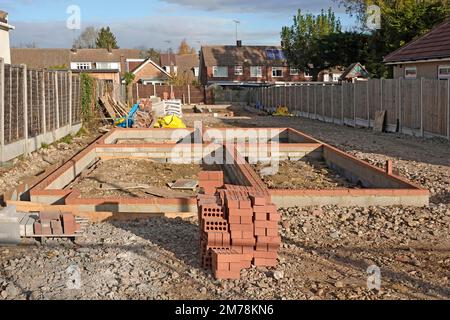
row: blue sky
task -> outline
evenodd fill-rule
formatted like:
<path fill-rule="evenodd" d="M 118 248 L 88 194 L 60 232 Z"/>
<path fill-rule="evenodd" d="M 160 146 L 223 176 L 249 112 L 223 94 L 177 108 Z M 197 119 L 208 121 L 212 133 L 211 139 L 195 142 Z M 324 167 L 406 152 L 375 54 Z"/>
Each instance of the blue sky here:
<path fill-rule="evenodd" d="M 196 47 L 209 44 L 233 44 L 235 40 L 235 19 L 241 21 L 239 28 L 239 36 L 245 44 L 278 44 L 280 40 L 279 34 L 282 26 L 291 24 L 293 15 L 299 8 L 305 11 L 316 13 L 331 6 L 338 15 L 346 28 L 351 28 L 356 23 L 332 0 L 133 0 L 123 1 L 88 0 L 0 0 L 0 9 L 9 11 L 10 21 L 16 28 L 11 34 L 12 46 L 35 43 L 40 47 L 70 47 L 75 37 L 79 35 L 81 31 L 67 30 L 66 21 L 69 16 L 66 12 L 69 5 L 78 5 L 81 10 L 81 27 L 91 26 L 100 27 L 109 25 L 118 38 L 119 46 L 123 48 L 135 48 L 140 46 L 153 47 L 158 49 L 177 48 L 182 39 L 187 39 L 190 44 Z"/>

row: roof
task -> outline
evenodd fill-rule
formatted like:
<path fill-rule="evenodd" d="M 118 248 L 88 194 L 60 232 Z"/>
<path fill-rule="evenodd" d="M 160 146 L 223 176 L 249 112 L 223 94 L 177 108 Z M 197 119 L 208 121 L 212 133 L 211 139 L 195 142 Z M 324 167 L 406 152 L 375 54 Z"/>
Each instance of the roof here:
<path fill-rule="evenodd" d="M 131 72 L 136 75 L 139 71 L 143 69 L 146 65 L 150 63 L 156 67 L 160 72 L 164 74 L 170 78 L 172 76 L 162 68 L 159 65 L 149 58 L 146 60 L 134 70 Z"/>
<path fill-rule="evenodd" d="M 138 50 L 126 49 L 114 49 L 111 53 L 106 49 L 79 49 L 75 52 L 69 49 L 53 49 L 31 48 L 11 48 L 11 58 L 12 64 L 25 64 L 30 68 L 38 69 L 49 68 L 56 66 L 67 66 L 68 69 L 71 62 L 120 62 L 122 54 L 125 58 L 132 59 L 138 59 L 140 51 Z"/>
<path fill-rule="evenodd" d="M 341 76 L 340 79 L 342 80 L 346 79 L 359 78 L 366 78 L 366 79 L 370 78 L 370 74 L 361 63 L 357 62 L 358 63 L 354 63 L 347 68 Z"/>
<path fill-rule="evenodd" d="M 176 55 L 174 54 L 161 54 L 160 57 L 160 65 L 163 66 L 175 66 L 176 64 Z"/>
<path fill-rule="evenodd" d="M 287 60 L 281 60 L 269 59 L 267 56 L 267 50 L 281 50 L 281 47 L 277 46 L 240 46 L 242 47 L 234 46 L 204 46 L 201 50 L 206 67 L 221 66 L 226 66 L 245 65 L 243 64 L 258 66 L 262 65 L 277 66 L 283 66 L 287 65 Z"/>
<path fill-rule="evenodd" d="M 38 69 L 49 68 L 57 66 L 65 66 L 68 68 L 70 64 L 70 49 L 54 49 L 20 48 L 11 48 L 11 60 L 12 64 L 26 64 L 29 68 L 34 69 Z"/>
<path fill-rule="evenodd" d="M 4 11 L 0 10 L 0 22 L 7 23 L 8 21 L 8 13 Z"/>
<path fill-rule="evenodd" d="M 403 62 L 425 60 L 450 58 L 450 19 L 448 19 L 423 36 L 409 43 L 385 57 L 384 63 Z"/>
<path fill-rule="evenodd" d="M 121 56 L 128 59 L 139 59 L 141 51 L 133 49 L 114 49 L 110 52 L 106 49 L 78 49 L 75 51 L 70 51 L 71 55 L 70 59 L 72 63 L 73 62 L 121 62 Z"/>
<path fill-rule="evenodd" d="M 194 68 L 198 68 L 199 66 L 199 55 L 197 54 L 188 54 L 184 55 L 177 55 L 176 58 L 176 64 L 178 68 L 178 72 L 190 71 Z"/>

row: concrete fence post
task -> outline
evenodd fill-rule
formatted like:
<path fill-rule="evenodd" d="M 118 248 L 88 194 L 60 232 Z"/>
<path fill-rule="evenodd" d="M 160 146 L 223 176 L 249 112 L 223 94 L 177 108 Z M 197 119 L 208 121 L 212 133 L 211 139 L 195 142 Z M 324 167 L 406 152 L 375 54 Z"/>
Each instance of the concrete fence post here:
<path fill-rule="evenodd" d="M 398 129 L 401 134 L 403 130 L 403 109 L 402 90 L 402 80 L 400 77 L 398 80 L 398 106 L 399 104 L 398 111 L 399 127 Z"/>
<path fill-rule="evenodd" d="M 356 82 L 352 84 L 353 88 L 353 110 L 354 116 L 354 127 L 357 127 L 357 115 L 356 117 L 357 109 L 357 84 Z"/>
<path fill-rule="evenodd" d="M 330 90 L 331 93 L 330 94 L 331 111 L 331 121 L 334 125 L 334 90 L 335 86 L 333 83 Z"/>
<path fill-rule="evenodd" d="M 3 58 L 0 58 L 0 145 L 1 163 L 5 162 L 4 155 L 4 147 L 5 143 L 4 128 L 5 118 L 4 120 L 5 111 L 4 113 L 5 103 L 5 70 L 4 66 L 5 66 Z"/>
<path fill-rule="evenodd" d="M 72 84 L 73 86 L 72 76 L 72 72 L 70 71 L 67 72 L 67 76 L 69 79 L 69 113 L 68 117 L 69 121 L 69 127 L 70 133 L 72 130 L 72 110 L 73 106 L 72 105 L 73 91 Z"/>
<path fill-rule="evenodd" d="M 367 128 L 369 128 L 371 127 L 370 110 L 370 96 L 369 98 L 370 92 L 370 80 L 368 80 L 366 84 L 366 102 L 367 120 Z"/>
<path fill-rule="evenodd" d="M 345 83 L 342 83 L 341 88 L 341 117 L 342 125 L 346 124 L 345 123 L 344 106 L 344 89 Z"/>
<path fill-rule="evenodd" d="M 314 86 L 314 91 L 313 89 L 314 95 L 314 120 L 317 120 L 318 116 L 317 115 L 317 86 Z"/>
<path fill-rule="evenodd" d="M 384 104 L 383 103 L 383 79 L 380 79 L 380 102 L 381 108 L 380 106 L 380 111 L 383 111 Z"/>
<path fill-rule="evenodd" d="M 23 76 L 22 91 L 23 101 L 23 105 L 24 133 L 24 151 L 25 155 L 29 155 L 28 126 L 28 95 L 27 84 L 28 86 L 27 77 L 28 73 L 27 70 L 27 66 L 23 64 L 21 66 L 22 68 Z"/>
<path fill-rule="evenodd" d="M 41 114 L 42 120 L 41 122 L 42 126 L 42 130 L 45 137 L 47 127 L 46 124 L 46 98 L 45 85 L 46 75 L 45 71 L 42 71 L 41 93 L 41 99 L 42 103 L 41 108 Z"/>
<path fill-rule="evenodd" d="M 321 89 L 322 91 L 322 121 L 326 122 L 325 111 L 325 91 L 326 87 L 325 84 L 324 84 Z"/>
<path fill-rule="evenodd" d="M 450 141 L 450 78 L 447 82 L 447 91 L 448 95 L 447 100 L 447 137 Z"/>
<path fill-rule="evenodd" d="M 421 78 L 420 87 L 420 118 L 421 136 L 424 137 L 424 105 L 423 96 L 424 78 Z"/>
<path fill-rule="evenodd" d="M 187 86 L 188 96 L 188 105 L 191 105 L 191 89 L 190 85 Z"/>
<path fill-rule="evenodd" d="M 55 85 L 55 92 L 56 100 L 55 98 L 56 104 L 56 128 L 58 129 L 60 128 L 59 113 L 60 115 L 59 104 L 59 89 L 58 72 L 56 72 L 54 73 Z"/>
<path fill-rule="evenodd" d="M 156 85 L 157 84 L 153 83 L 153 89 L 155 98 L 157 95 L 156 89 Z"/>
<path fill-rule="evenodd" d="M 308 114 L 308 118 L 311 118 L 310 105 L 310 84 L 308 84 L 307 87 L 307 108 L 308 112 L 307 112 Z"/>

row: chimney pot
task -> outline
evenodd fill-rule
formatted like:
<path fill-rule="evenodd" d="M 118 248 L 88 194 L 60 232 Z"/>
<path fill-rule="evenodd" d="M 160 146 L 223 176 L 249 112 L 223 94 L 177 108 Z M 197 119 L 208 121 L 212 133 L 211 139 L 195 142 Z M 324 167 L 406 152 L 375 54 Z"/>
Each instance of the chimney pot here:
<path fill-rule="evenodd" d="M 237 47 L 242 47 L 242 40 L 237 40 Z"/>

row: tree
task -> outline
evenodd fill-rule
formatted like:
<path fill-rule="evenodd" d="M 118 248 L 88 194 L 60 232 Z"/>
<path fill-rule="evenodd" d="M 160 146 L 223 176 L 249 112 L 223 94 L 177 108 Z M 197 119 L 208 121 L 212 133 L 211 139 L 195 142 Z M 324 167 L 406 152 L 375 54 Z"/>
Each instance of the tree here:
<path fill-rule="evenodd" d="M 369 66 L 366 66 L 370 72 L 380 77 L 389 77 L 391 72 L 382 62 L 384 57 L 409 42 L 425 34 L 438 24 L 445 20 L 450 15 L 450 0 L 342 0 L 335 0 L 345 7 L 349 13 L 357 17 L 363 30 L 368 31 L 365 27 L 365 23 L 367 16 L 367 6 L 374 4 L 380 7 L 381 11 L 381 29 L 370 32 L 371 36 L 369 40 Z"/>
<path fill-rule="evenodd" d="M 147 48 L 143 46 L 136 48 L 140 50 L 140 57 L 143 59 L 149 59 L 149 58 L 153 61 L 157 63 L 159 63 L 160 57 L 160 51 L 156 49 L 152 48 Z"/>
<path fill-rule="evenodd" d="M 319 72 L 333 65 L 325 57 L 323 53 L 320 49 L 320 45 L 321 41 L 325 40 L 329 35 L 341 32 L 341 24 L 339 19 L 335 15 L 330 8 L 327 13 L 323 10 L 319 15 L 315 16 L 311 14 L 304 14 L 300 9 L 294 19 L 294 24 L 289 27 L 283 27 L 281 35 L 283 46 L 283 50 L 290 65 L 304 71 L 309 70 L 314 80 L 317 80 Z"/>
<path fill-rule="evenodd" d="M 119 49 L 115 35 L 114 35 L 111 30 L 109 26 L 105 28 L 101 28 L 101 29 L 96 40 L 96 46 L 97 48 L 110 49 Z"/>
<path fill-rule="evenodd" d="M 178 54 L 181 55 L 194 54 L 196 53 L 196 49 L 190 46 L 185 38 L 181 43 L 178 50 Z"/>
<path fill-rule="evenodd" d="M 74 40 L 73 47 L 79 49 L 81 49 L 86 48 L 91 49 L 96 47 L 96 40 L 98 36 L 99 32 L 95 27 L 91 26 L 85 28 L 85 29 L 82 33 L 78 38 Z"/>

